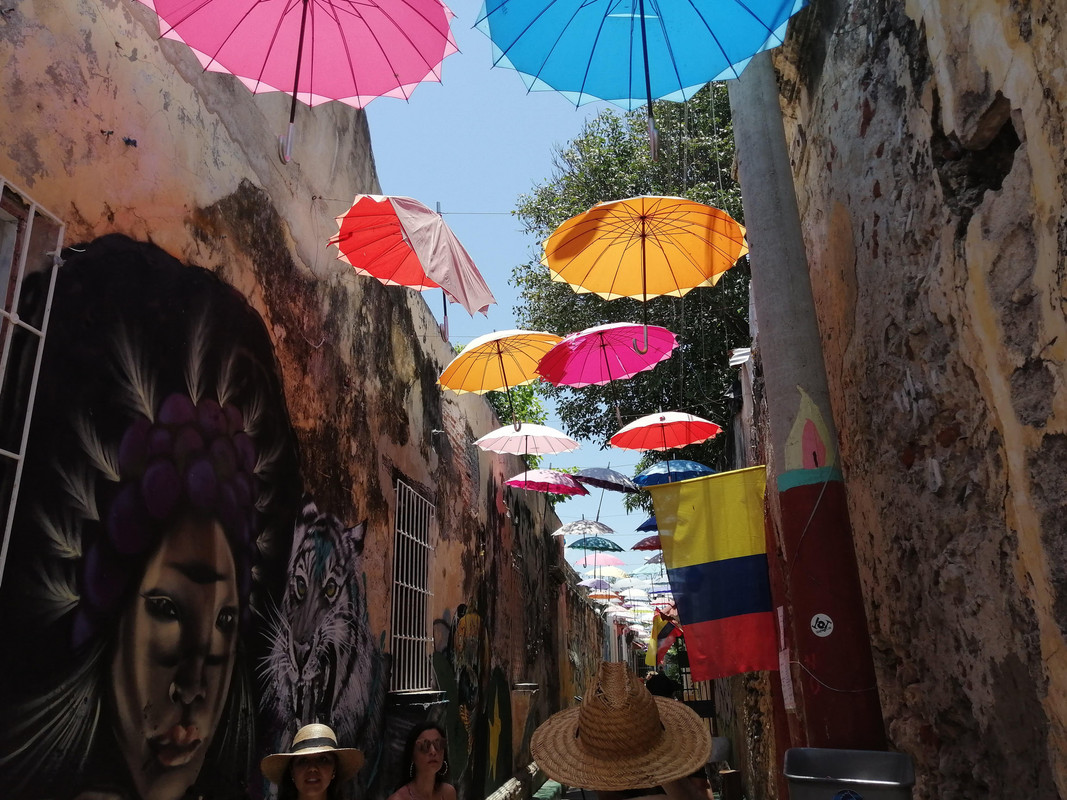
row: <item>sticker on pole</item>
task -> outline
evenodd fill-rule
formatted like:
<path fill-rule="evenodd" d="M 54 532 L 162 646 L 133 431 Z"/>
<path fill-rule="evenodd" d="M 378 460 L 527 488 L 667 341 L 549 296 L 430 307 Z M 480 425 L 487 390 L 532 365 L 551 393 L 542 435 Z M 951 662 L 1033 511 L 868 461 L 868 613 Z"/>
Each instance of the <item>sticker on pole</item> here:
<path fill-rule="evenodd" d="M 827 614 L 817 613 L 811 618 L 810 626 L 813 633 L 820 638 L 824 638 L 830 635 L 833 631 L 833 621 Z"/>

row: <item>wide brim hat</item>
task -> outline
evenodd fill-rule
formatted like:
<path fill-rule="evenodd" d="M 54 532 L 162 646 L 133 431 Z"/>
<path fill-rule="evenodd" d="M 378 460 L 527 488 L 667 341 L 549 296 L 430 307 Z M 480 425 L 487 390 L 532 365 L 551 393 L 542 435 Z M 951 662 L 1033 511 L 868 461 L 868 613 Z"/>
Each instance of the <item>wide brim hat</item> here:
<path fill-rule="evenodd" d="M 353 777 L 364 764 L 364 755 L 360 750 L 353 748 L 338 748 L 336 735 L 332 729 L 324 724 L 315 723 L 301 727 L 294 736 L 290 752 L 268 755 L 261 761 L 261 772 L 273 783 L 281 785 L 290 761 L 295 757 L 327 752 L 336 755 L 335 779 L 343 781 Z"/>
<path fill-rule="evenodd" d="M 530 743 L 533 759 L 550 778 L 566 786 L 598 791 L 611 791 L 659 786 L 684 777 L 703 767 L 711 753 L 711 737 L 707 723 L 683 703 L 666 698 L 653 697 L 624 663 L 603 663 L 580 706 L 556 713 L 537 728 Z"/>

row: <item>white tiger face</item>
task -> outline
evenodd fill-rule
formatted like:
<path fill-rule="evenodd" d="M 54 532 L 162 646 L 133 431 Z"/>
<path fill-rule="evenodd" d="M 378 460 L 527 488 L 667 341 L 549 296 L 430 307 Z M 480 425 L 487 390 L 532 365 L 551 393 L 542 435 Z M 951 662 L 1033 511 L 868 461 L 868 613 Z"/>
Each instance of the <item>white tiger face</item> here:
<path fill-rule="evenodd" d="M 308 502 L 295 528 L 286 589 L 275 629 L 264 678 L 277 718 L 294 727 L 314 721 L 330 723 L 341 737 L 361 726 L 366 710 L 374 647 L 369 631 L 362 588 L 360 559 L 364 544 L 365 524 L 345 528 L 335 516 L 320 513 L 313 502 Z"/>

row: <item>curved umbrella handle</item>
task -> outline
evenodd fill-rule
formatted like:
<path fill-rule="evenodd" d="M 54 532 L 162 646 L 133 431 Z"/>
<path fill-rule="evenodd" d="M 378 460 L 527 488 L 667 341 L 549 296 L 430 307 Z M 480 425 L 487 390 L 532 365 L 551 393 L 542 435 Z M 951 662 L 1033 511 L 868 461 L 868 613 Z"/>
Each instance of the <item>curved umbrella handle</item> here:
<path fill-rule="evenodd" d="M 638 354 L 646 354 L 649 348 L 648 329 L 646 324 L 644 330 L 644 344 L 643 349 L 635 338 L 632 342 L 633 348 Z"/>

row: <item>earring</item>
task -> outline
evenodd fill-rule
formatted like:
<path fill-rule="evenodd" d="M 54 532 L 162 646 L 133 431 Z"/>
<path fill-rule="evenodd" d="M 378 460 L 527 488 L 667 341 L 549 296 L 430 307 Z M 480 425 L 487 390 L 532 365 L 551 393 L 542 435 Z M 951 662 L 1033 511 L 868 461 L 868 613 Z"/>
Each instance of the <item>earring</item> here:
<path fill-rule="evenodd" d="M 442 767 L 439 769 L 438 774 L 443 776 L 443 775 L 447 774 L 448 770 L 448 765 L 447 760 L 443 760 Z"/>
<path fill-rule="evenodd" d="M 409 766 L 409 777 L 414 777 L 415 773 L 414 764 L 412 761 Z"/>

